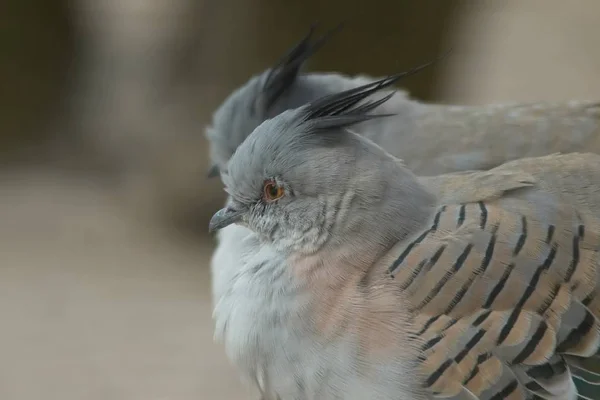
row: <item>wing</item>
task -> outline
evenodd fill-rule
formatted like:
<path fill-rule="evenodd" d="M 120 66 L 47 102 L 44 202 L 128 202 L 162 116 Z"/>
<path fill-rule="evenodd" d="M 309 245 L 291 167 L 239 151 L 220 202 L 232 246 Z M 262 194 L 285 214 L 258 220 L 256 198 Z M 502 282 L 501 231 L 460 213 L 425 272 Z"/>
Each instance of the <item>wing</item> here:
<path fill-rule="evenodd" d="M 444 206 L 439 209 L 430 227 L 407 245 L 389 271 L 396 282 L 408 296 L 414 323 L 412 330 L 414 339 L 422 343 L 420 363 L 423 374 L 423 386 L 432 398 L 477 399 L 567 399 L 578 398 L 572 375 L 577 374 L 588 380 L 598 380 L 590 360 L 598 356 L 600 341 L 600 300 L 598 280 L 600 229 L 595 219 L 585 219 L 567 206 L 550 221 L 541 221 L 529 216 L 505 210 L 493 201 Z"/>

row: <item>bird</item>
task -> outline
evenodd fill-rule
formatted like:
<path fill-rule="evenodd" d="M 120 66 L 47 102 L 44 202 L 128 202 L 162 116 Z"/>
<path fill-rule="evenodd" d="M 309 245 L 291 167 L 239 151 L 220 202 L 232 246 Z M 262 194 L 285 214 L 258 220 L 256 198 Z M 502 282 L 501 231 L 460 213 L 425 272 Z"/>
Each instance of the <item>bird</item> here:
<path fill-rule="evenodd" d="M 577 378 L 599 385 L 600 312 L 599 274 L 600 226 L 600 156 L 592 153 L 555 154 L 515 160 L 488 171 L 466 171 L 431 177 L 418 177 L 403 161 L 352 129 L 368 120 L 389 118 L 389 114 L 375 113 L 390 96 L 364 102 L 370 96 L 394 83 L 396 76 L 372 84 L 323 97 L 294 110 L 287 110 L 258 126 L 238 148 L 220 174 L 228 196 L 227 204 L 210 219 L 209 230 L 213 232 L 236 224 L 252 232 L 243 240 L 256 249 L 237 270 L 216 306 L 216 334 L 225 344 L 227 353 L 245 377 L 255 382 L 264 400 L 277 399 L 569 399 L 584 398 L 573 384 Z"/>
<path fill-rule="evenodd" d="M 369 121 L 356 127 L 356 132 L 364 135 L 404 161 L 409 168 L 419 176 L 432 176 L 450 172 L 489 169 L 508 161 L 526 157 L 542 156 L 559 152 L 587 152 L 600 153 L 600 101 L 581 101 L 510 103 L 475 105 L 435 104 L 423 102 L 413 98 L 405 91 L 396 89 L 393 97 L 382 106 L 382 112 L 396 114 L 390 118 Z M 294 109 L 320 98 L 371 83 L 380 79 L 364 74 L 349 76 L 338 72 L 303 73 L 303 68 L 310 58 L 342 30 L 344 24 L 340 24 L 314 39 L 317 26 L 315 22 L 301 40 L 295 44 L 271 67 L 259 74 L 253 76 L 244 84 L 231 93 L 215 111 L 204 132 L 209 144 L 211 165 L 208 175 L 216 177 L 236 149 L 261 122 L 289 109 Z"/>

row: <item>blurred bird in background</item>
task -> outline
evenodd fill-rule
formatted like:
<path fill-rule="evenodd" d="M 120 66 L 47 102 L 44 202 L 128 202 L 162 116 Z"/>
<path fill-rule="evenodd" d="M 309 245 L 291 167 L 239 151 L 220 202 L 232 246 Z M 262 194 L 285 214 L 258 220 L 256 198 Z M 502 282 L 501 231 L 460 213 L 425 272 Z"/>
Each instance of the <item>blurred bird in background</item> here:
<path fill-rule="evenodd" d="M 517 158 L 539 156 L 559 152 L 587 151 L 600 153 L 600 101 L 577 101 L 546 103 L 495 104 L 480 106 L 463 106 L 430 104 L 410 98 L 406 91 L 395 94 L 381 106 L 382 112 L 394 114 L 393 118 L 368 122 L 353 129 L 374 141 L 404 161 L 416 174 L 425 175 L 480 169 L 488 169 Z M 243 140 L 261 123 L 287 109 L 295 108 L 318 98 L 367 84 L 376 79 L 364 75 L 353 77 L 334 72 L 302 74 L 301 69 L 310 56 L 324 44 L 335 29 L 311 43 L 314 25 L 306 37 L 297 44 L 275 65 L 234 91 L 217 110 L 207 131 L 213 165 L 208 174 L 215 177 Z"/>

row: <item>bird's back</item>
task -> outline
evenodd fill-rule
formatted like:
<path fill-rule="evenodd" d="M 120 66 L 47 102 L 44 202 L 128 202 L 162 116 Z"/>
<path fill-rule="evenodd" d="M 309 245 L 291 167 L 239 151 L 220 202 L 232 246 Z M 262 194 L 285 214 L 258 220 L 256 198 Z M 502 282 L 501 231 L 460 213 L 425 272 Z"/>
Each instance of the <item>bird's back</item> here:
<path fill-rule="evenodd" d="M 379 109 L 380 113 L 393 112 L 397 116 L 356 127 L 357 131 L 372 139 L 391 153 L 403 159 L 411 170 L 421 176 L 434 176 L 439 174 L 476 169 L 491 169 L 509 161 L 527 157 L 540 157 L 559 152 L 589 152 L 600 154 L 600 102 L 575 102 L 485 105 L 477 106 L 435 105 L 409 100 L 404 92 L 393 97 Z"/>

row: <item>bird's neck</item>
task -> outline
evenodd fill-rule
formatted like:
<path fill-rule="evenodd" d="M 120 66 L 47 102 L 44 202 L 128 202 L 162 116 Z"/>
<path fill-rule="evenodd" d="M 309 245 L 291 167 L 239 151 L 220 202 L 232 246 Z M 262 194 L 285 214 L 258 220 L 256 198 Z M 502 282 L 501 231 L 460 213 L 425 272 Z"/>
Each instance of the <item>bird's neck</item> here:
<path fill-rule="evenodd" d="M 394 247 L 411 236 L 429 222 L 433 215 L 437 204 L 436 198 L 410 174 L 391 183 L 384 199 L 366 210 L 358 201 L 355 209 L 348 210 L 348 215 L 357 216 L 338 227 L 333 227 L 331 236 L 322 247 L 312 254 L 291 254 L 289 260 L 299 274 L 310 276 L 319 276 L 324 275 L 334 279 L 346 280 L 350 273 L 364 274 L 370 270 Z"/>

